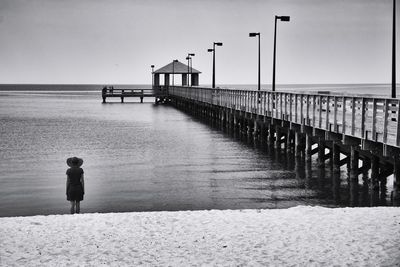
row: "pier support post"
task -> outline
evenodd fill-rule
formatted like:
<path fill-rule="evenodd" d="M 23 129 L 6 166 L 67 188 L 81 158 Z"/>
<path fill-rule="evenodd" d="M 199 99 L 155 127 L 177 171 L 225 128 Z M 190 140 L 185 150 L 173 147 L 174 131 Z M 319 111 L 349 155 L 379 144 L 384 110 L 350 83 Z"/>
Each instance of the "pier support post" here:
<path fill-rule="evenodd" d="M 301 152 L 303 151 L 301 151 L 303 147 L 302 141 L 302 137 L 300 132 L 295 132 L 295 156 L 297 157 L 301 157 Z"/>
<path fill-rule="evenodd" d="M 244 118 L 245 124 L 245 130 L 247 137 L 250 137 L 252 133 L 251 120 L 246 118 Z"/>
<path fill-rule="evenodd" d="M 286 148 L 287 152 L 290 152 L 291 151 L 292 143 L 292 133 L 289 127 L 288 126 L 286 137 Z"/>
<path fill-rule="evenodd" d="M 358 206 L 359 185 L 358 174 L 359 176 L 359 152 L 357 151 L 355 146 L 351 146 L 350 157 L 350 180 L 350 205 L 354 207 L 354 206 Z"/>
<path fill-rule="evenodd" d="M 392 198 L 394 207 L 395 206 L 400 206 L 400 159 L 399 157 L 395 157 L 394 160 L 394 170 L 393 187 Z"/>
<path fill-rule="evenodd" d="M 306 160 L 305 163 L 305 188 L 308 189 L 309 189 L 311 184 L 312 178 L 312 162 Z"/>
<path fill-rule="evenodd" d="M 305 179 L 305 165 L 304 158 L 299 157 L 295 157 L 294 162 L 295 160 L 295 171 L 297 182 L 303 185 L 305 182 L 304 177 Z"/>
<path fill-rule="evenodd" d="M 371 205 L 375 206 L 378 204 L 379 200 L 379 159 L 377 156 L 373 155 L 372 154 L 371 165 Z"/>
<path fill-rule="evenodd" d="M 232 111 L 234 112 L 233 115 L 233 125 L 234 129 L 237 129 L 238 125 L 237 112 L 236 111 Z"/>
<path fill-rule="evenodd" d="M 321 167 L 325 166 L 325 147 L 324 142 L 322 138 L 319 138 L 318 143 L 318 165 Z"/>
<path fill-rule="evenodd" d="M 274 140 L 274 128 L 272 124 L 269 124 L 268 131 L 269 129 L 268 134 L 268 142 L 271 146 L 273 144 Z"/>
<path fill-rule="evenodd" d="M 281 148 L 281 142 L 282 134 L 279 126 L 277 124 L 275 127 L 276 139 L 275 137 L 274 147 L 277 148 Z"/>
<path fill-rule="evenodd" d="M 121 103 L 124 103 L 124 97 L 121 97 Z"/>
<path fill-rule="evenodd" d="M 332 176 L 333 192 L 333 196 L 336 202 L 340 204 L 340 147 L 337 143 L 333 143 L 332 146 Z"/>
<path fill-rule="evenodd" d="M 104 97 L 102 97 L 103 101 L 102 103 L 106 103 L 106 97 L 102 96 Z"/>
<path fill-rule="evenodd" d="M 369 191 L 369 171 L 371 168 L 371 162 L 370 158 L 366 157 L 364 158 L 363 159 L 363 166 L 362 177 L 363 183 L 361 192 L 361 196 L 360 200 L 362 205 L 367 206 L 371 205 L 370 204 Z"/>
<path fill-rule="evenodd" d="M 306 161 L 311 161 L 312 151 L 312 137 L 311 135 L 307 133 L 306 136 L 306 144 L 305 151 Z"/>
<path fill-rule="evenodd" d="M 260 127 L 260 139 L 263 144 L 265 143 L 266 139 L 267 135 L 266 137 L 266 130 L 265 123 L 263 122 L 261 122 Z"/>
<path fill-rule="evenodd" d="M 253 119 L 254 125 L 253 134 L 253 138 L 255 141 L 258 137 L 258 127 L 259 129 L 258 125 L 258 121 L 255 119 Z"/>

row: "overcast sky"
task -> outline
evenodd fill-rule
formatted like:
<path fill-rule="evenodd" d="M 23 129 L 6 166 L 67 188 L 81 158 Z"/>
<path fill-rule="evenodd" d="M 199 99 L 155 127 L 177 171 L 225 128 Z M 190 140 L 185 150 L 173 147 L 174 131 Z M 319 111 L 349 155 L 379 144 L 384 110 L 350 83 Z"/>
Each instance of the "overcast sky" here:
<path fill-rule="evenodd" d="M 130 84 L 151 83 L 151 64 L 161 67 L 175 59 L 185 63 L 187 53 L 195 53 L 192 66 L 201 71 L 200 84 L 211 84 L 212 54 L 207 52 L 214 42 L 223 42 L 223 46 L 216 49 L 216 84 L 257 84 L 257 39 L 248 37 L 249 31 L 261 32 L 261 82 L 270 84 L 272 77 L 274 15 L 291 15 L 291 22 L 278 22 L 277 41 L 277 83 L 305 84 L 310 83 L 391 83 L 391 56 L 392 0 L 115 0 L 0 0 L 0 83 L 93 83 Z M 400 68 L 397 63 L 398 76 Z"/>

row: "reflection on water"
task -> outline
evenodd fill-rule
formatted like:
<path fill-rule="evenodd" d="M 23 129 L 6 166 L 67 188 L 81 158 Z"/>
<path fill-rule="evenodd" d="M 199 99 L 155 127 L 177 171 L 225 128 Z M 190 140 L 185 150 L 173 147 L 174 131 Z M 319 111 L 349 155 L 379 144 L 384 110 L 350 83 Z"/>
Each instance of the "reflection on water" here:
<path fill-rule="evenodd" d="M 296 188 L 302 188 L 315 190 L 317 198 L 323 199 L 327 202 L 322 202 L 318 205 L 327 205 L 333 207 L 340 207 L 349 206 L 354 207 L 385 206 L 389 204 L 391 200 L 387 193 L 393 189 L 388 187 L 393 180 L 393 176 L 389 176 L 391 181 L 388 183 L 388 177 L 381 177 L 377 185 L 380 190 L 374 190 L 371 184 L 370 171 L 371 163 L 366 158 L 364 163 L 365 167 L 361 168 L 361 173 L 357 173 L 358 179 L 351 179 L 351 174 L 347 165 L 340 167 L 334 165 L 331 159 L 325 162 L 318 163 L 317 155 L 312 156 L 312 160 L 306 160 L 304 154 L 300 157 L 295 157 L 293 151 L 289 152 L 284 148 L 278 149 L 272 145 L 262 143 L 245 133 L 239 131 L 237 132 L 230 129 L 222 129 L 230 136 L 247 144 L 255 149 L 260 150 L 269 155 L 270 160 L 275 161 L 280 163 L 284 169 L 293 171 L 297 180 Z M 212 122 L 212 126 L 216 128 L 221 127 Z M 307 202 L 312 198 L 307 195 Z M 385 170 L 390 173 L 389 169 Z M 202 122 L 207 123 L 207 121 Z"/>
<path fill-rule="evenodd" d="M 281 208 L 299 205 L 346 206 L 369 206 L 373 198 L 369 192 L 367 179 L 360 179 L 360 184 L 347 185 L 348 173 L 343 169 L 338 173 L 333 173 L 330 163 L 318 167 L 315 158 L 310 162 L 297 157 L 283 149 L 275 149 L 238 133 L 224 132 L 217 127 L 183 113 L 171 107 L 149 103 L 102 104 L 97 94 L 67 94 L 60 94 L 0 94 L 0 154 L 0 216 L 68 213 L 69 207 L 65 197 L 65 184 L 66 158 L 75 155 L 84 158 L 86 193 L 82 208 L 83 212 L 107 212 L 208 209 Z M 376 200 L 382 204 L 383 199 Z"/>

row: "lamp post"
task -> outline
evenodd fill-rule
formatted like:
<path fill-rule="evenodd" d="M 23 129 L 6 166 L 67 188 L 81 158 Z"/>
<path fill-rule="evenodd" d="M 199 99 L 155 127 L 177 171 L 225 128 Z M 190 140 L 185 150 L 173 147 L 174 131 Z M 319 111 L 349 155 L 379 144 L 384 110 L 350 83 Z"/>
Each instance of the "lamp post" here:
<path fill-rule="evenodd" d="M 286 21 L 286 22 L 290 21 L 290 16 L 275 16 L 275 21 L 274 38 L 274 43 L 273 60 L 273 74 L 272 87 L 272 91 L 275 91 L 275 75 L 276 57 L 276 37 L 277 21 L 278 19 L 282 21 Z"/>
<path fill-rule="evenodd" d="M 261 85 L 260 78 L 260 32 L 256 33 L 252 32 L 254 33 L 249 33 L 249 37 L 254 37 L 258 36 L 258 91 L 260 92 Z"/>
<path fill-rule="evenodd" d="M 393 26 L 392 31 L 393 29 L 392 38 L 392 90 L 391 94 L 392 98 L 396 98 L 396 4 L 396 0 L 393 0 Z"/>
<path fill-rule="evenodd" d="M 156 66 L 152 65 L 151 64 L 152 74 L 152 89 L 154 89 L 154 67 Z"/>
<path fill-rule="evenodd" d="M 212 83 L 212 88 L 215 88 L 215 46 L 221 46 L 224 44 L 221 42 L 214 42 L 213 45 L 213 49 L 209 49 L 206 51 L 211 52 L 213 52 L 213 66 Z"/>
<path fill-rule="evenodd" d="M 194 55 L 195 57 L 195 54 L 193 53 L 189 53 L 188 55 L 190 59 L 190 81 L 192 77 L 192 59 Z M 190 86 L 192 86 L 192 83 L 190 83 Z M 187 80 L 189 81 L 189 79 Z M 189 82 L 187 83 L 189 84 Z"/>
<path fill-rule="evenodd" d="M 173 68 L 172 73 L 172 86 L 174 86 L 174 81 L 175 67 L 174 68 L 175 62 L 178 62 L 178 60 L 173 60 L 172 65 Z"/>
<path fill-rule="evenodd" d="M 190 56 L 187 56 L 186 59 L 188 63 L 187 62 L 188 67 L 187 72 L 187 86 L 189 86 L 189 81 L 190 67 L 190 62 L 189 64 L 190 60 Z"/>
<path fill-rule="evenodd" d="M 188 53 L 188 57 L 187 55 L 186 60 L 188 60 L 188 80 L 187 84 L 188 86 L 190 85 L 189 80 L 190 82 L 189 77 L 191 77 L 191 72 L 192 74 L 191 68 L 192 68 L 191 64 L 192 60 L 192 56 L 196 56 L 195 55 L 194 53 Z"/>

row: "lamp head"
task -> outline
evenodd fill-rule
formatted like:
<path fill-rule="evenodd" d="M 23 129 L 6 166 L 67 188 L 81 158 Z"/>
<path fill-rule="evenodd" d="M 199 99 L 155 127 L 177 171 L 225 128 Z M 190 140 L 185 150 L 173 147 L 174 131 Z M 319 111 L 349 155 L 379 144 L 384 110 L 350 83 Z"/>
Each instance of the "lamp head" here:
<path fill-rule="evenodd" d="M 151 68 L 154 68 L 156 66 L 152 65 L 151 64 Z"/>
<path fill-rule="evenodd" d="M 193 53 L 189 53 L 188 56 L 195 56 L 195 54 Z"/>
<path fill-rule="evenodd" d="M 174 63 L 179 61 L 175 59 L 176 60 L 173 60 Z"/>
<path fill-rule="evenodd" d="M 282 21 L 290 21 L 290 16 L 278 16 L 278 18 Z"/>
<path fill-rule="evenodd" d="M 221 42 L 214 42 L 214 45 L 218 46 L 222 46 L 224 44 Z"/>
<path fill-rule="evenodd" d="M 188 56 L 187 55 L 186 60 L 189 60 L 191 58 Z"/>
<path fill-rule="evenodd" d="M 213 52 L 215 50 L 213 49 L 208 49 L 207 51 L 209 52 Z"/>
<path fill-rule="evenodd" d="M 249 37 L 255 37 L 260 35 L 260 33 L 251 32 L 253 33 L 249 33 Z"/>

